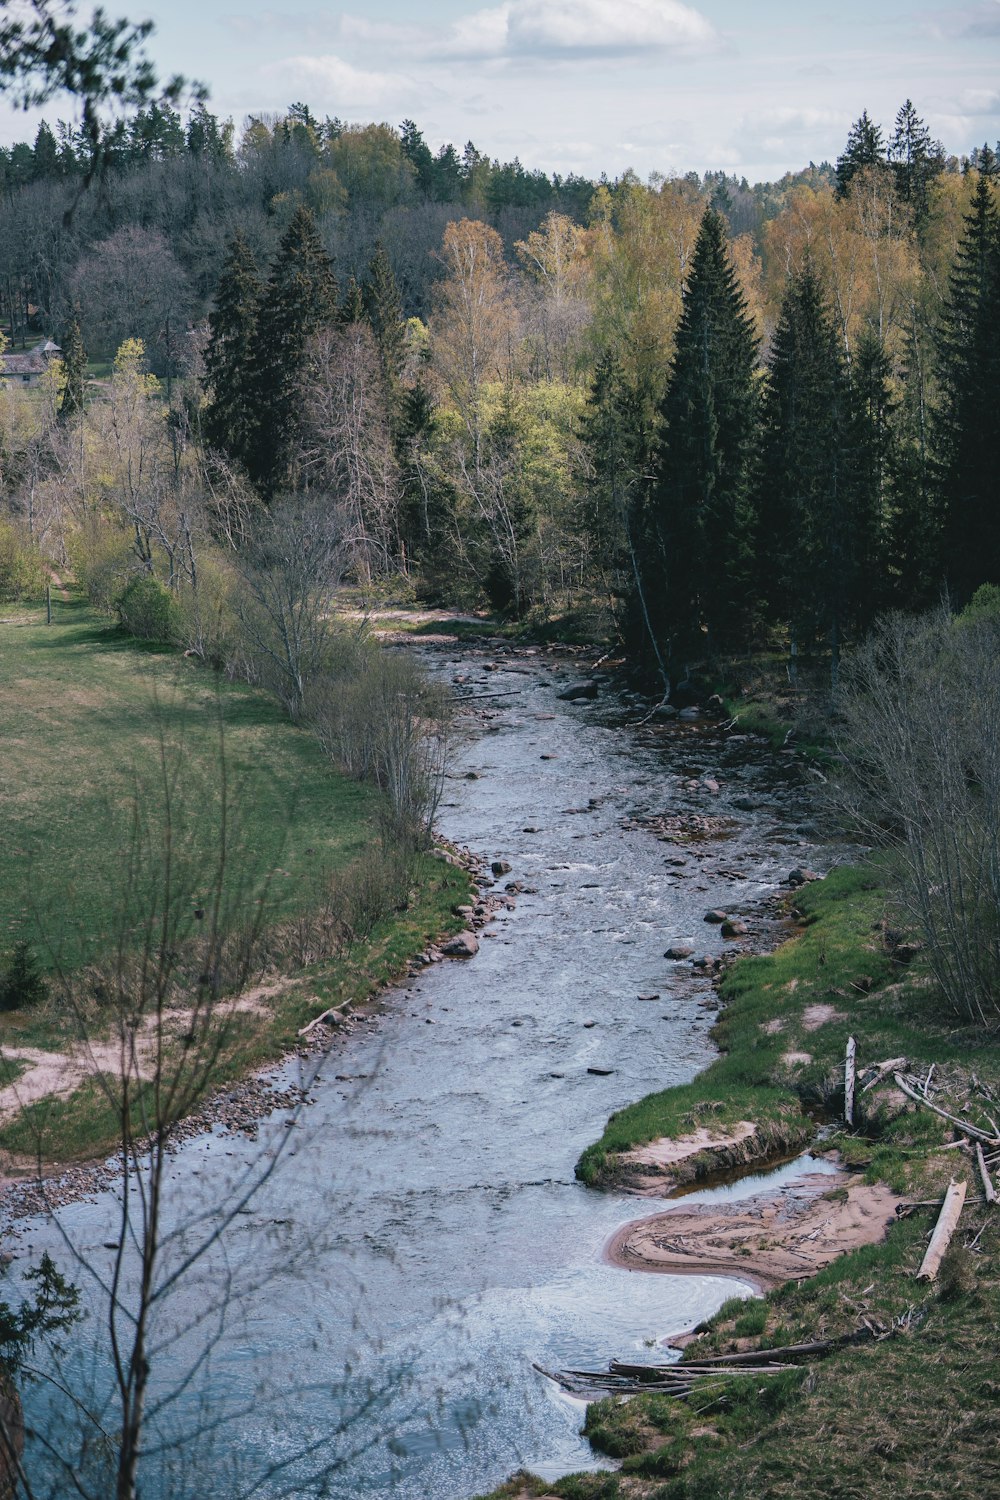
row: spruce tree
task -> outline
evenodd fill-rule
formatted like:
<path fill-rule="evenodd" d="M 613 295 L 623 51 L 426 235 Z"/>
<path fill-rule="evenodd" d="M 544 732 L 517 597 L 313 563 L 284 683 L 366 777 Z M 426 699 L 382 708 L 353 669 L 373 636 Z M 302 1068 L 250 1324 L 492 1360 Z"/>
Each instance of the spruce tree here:
<path fill-rule="evenodd" d="M 851 487 L 846 463 L 847 389 L 837 334 L 814 273 L 808 266 L 788 284 L 774 338 L 762 406 L 762 436 L 758 488 L 758 529 L 759 587 L 773 618 L 790 624 L 793 659 L 800 639 L 819 629 L 829 633 L 835 680 L 843 629 L 856 599 L 856 555 L 853 544 Z"/>
<path fill-rule="evenodd" d="M 377 240 L 363 289 L 365 308 L 379 346 L 386 375 L 391 385 L 400 377 L 403 360 L 404 328 L 403 309 L 398 287 L 388 255 L 381 242 Z"/>
<path fill-rule="evenodd" d="M 940 143 L 932 140 L 928 127 L 918 114 L 909 98 L 900 109 L 895 120 L 893 135 L 888 147 L 888 157 L 900 196 L 912 209 L 916 229 L 920 234 L 926 225 L 929 213 L 929 187 L 933 177 L 943 169 L 944 153 Z"/>
<path fill-rule="evenodd" d="M 303 357 L 309 339 L 319 330 L 337 323 L 338 305 L 337 286 L 331 263 L 322 245 L 310 210 L 298 207 L 282 239 L 261 301 L 253 375 L 258 418 L 248 469 L 265 494 L 271 494 L 286 479 L 299 436 L 300 382 Z"/>
<path fill-rule="evenodd" d="M 362 291 L 353 275 L 349 279 L 346 287 L 343 301 L 339 310 L 339 321 L 345 327 L 364 320 L 365 314 Z"/>
<path fill-rule="evenodd" d="M 254 257 L 244 237 L 238 230 L 231 239 L 215 294 L 215 306 L 209 317 L 210 336 L 205 356 L 204 387 L 209 397 L 202 416 L 203 433 L 208 444 L 245 469 L 251 464 L 258 423 L 257 400 L 254 376 L 258 342 L 258 321 L 262 290 Z"/>
<path fill-rule="evenodd" d="M 886 161 L 882 130 L 880 126 L 873 122 L 865 110 L 860 118 L 852 125 L 844 151 L 836 161 L 836 197 L 841 200 L 847 196 L 854 176 L 865 167 L 884 166 Z"/>
<path fill-rule="evenodd" d="M 62 363 L 65 382 L 59 404 L 59 420 L 67 424 L 84 409 L 87 360 L 80 328 L 78 308 L 74 308 L 74 313 L 63 334 L 62 347 Z"/>
<path fill-rule="evenodd" d="M 889 539 L 895 504 L 896 446 L 893 422 L 895 407 L 890 385 L 892 365 L 884 345 L 876 333 L 868 329 L 859 337 L 850 369 L 849 429 L 847 435 L 851 501 L 850 528 L 851 551 L 856 559 L 851 623 L 865 630 L 876 614 L 891 603 L 888 569 Z"/>
<path fill-rule="evenodd" d="M 997 438 L 997 415 L 1000 405 L 1000 232 L 994 189 L 986 177 L 980 174 L 951 277 L 948 300 L 939 341 L 939 375 L 942 397 L 935 429 L 937 478 L 945 531 L 945 554 L 949 584 L 959 600 L 965 602 L 981 583 L 1000 584 L 1000 445 Z"/>
<path fill-rule="evenodd" d="M 662 410 L 664 433 L 657 480 L 651 499 L 662 560 L 656 615 L 668 658 L 678 646 L 688 650 L 707 629 L 710 644 L 724 646 L 746 636 L 750 607 L 752 544 L 752 475 L 757 419 L 757 339 L 728 251 L 725 220 L 711 207 L 703 217 L 684 290 L 675 350 Z"/>

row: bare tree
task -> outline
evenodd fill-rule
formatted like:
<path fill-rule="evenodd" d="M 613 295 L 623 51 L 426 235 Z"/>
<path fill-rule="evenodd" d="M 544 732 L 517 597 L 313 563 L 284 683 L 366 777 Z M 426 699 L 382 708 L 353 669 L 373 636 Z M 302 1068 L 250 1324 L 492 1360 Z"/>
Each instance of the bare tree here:
<path fill-rule="evenodd" d="M 354 575 L 365 587 L 400 570 L 402 563 L 399 523 L 401 488 L 399 471 L 392 445 L 382 365 L 371 329 L 357 322 L 342 329 L 323 330 L 310 344 L 302 376 L 303 432 L 300 467 L 304 479 L 334 499 L 345 521 L 344 543 Z"/>
<path fill-rule="evenodd" d="M 1000 736 L 1000 630 L 996 618 L 954 619 L 944 607 L 925 617 L 896 615 L 885 618 L 849 661 L 840 702 L 845 724 L 843 746 L 851 773 L 852 810 L 873 841 L 893 852 L 902 876 L 900 890 L 905 908 L 923 933 L 935 978 L 955 1011 L 978 1023 L 995 1027 L 1000 1016 Z"/>

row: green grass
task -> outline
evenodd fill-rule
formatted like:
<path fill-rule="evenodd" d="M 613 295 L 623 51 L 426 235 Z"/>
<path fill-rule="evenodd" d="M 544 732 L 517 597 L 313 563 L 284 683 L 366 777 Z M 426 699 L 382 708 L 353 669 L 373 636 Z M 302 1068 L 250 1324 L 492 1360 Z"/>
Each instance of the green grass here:
<path fill-rule="evenodd" d="M 0 624 L 0 752 L 5 789 L 0 808 L 0 846 L 5 850 L 5 877 L 0 888 L 0 952 L 24 936 L 46 964 L 58 960 L 72 968 L 107 941 L 119 909 L 123 859 L 136 809 L 149 821 L 152 841 L 163 826 L 161 754 L 177 783 L 175 794 L 188 869 L 202 863 L 207 886 L 218 837 L 220 745 L 233 813 L 230 890 L 253 890 L 269 879 L 268 902 L 279 915 L 307 905 L 314 885 L 351 863 L 373 839 L 378 803 L 373 792 L 336 775 L 307 731 L 293 727 L 263 695 L 224 681 L 175 652 L 142 647 L 75 600 L 56 602 L 52 627 L 44 625 L 44 612 L 6 608 Z"/>
<path fill-rule="evenodd" d="M 263 963 L 291 982 L 264 1011 L 240 1014 L 221 1040 L 205 1088 L 218 1087 L 294 1047 L 297 1030 L 327 1006 L 351 1007 L 400 974 L 412 954 L 459 925 L 452 909 L 468 900 L 471 886 L 464 872 L 428 855 L 420 857 L 397 894 L 392 881 L 371 899 L 396 908 L 380 919 L 360 916 L 355 938 L 339 944 L 337 957 L 303 971 L 298 927 L 335 890 L 337 910 L 346 912 L 362 875 L 370 882 L 386 868 L 378 852 L 380 801 L 377 793 L 337 774 L 308 732 L 293 726 L 263 695 L 221 680 L 176 652 L 143 648 L 73 598 L 56 603 L 54 624 L 45 626 L 43 611 L 7 606 L 0 615 L 0 762 L 4 767 L 0 841 L 6 857 L 0 891 L 0 959 L 19 937 L 31 942 L 43 965 L 65 977 L 91 1011 L 91 1035 L 102 1037 L 114 1021 L 90 995 L 87 964 L 99 962 L 112 945 L 141 939 L 144 883 L 162 868 L 167 832 L 176 876 L 186 900 L 178 941 L 196 941 L 199 904 L 209 905 L 216 863 L 223 768 L 230 810 L 224 896 L 231 924 L 260 926 Z M 51 1161 L 93 1157 L 114 1144 L 118 1131 L 116 1109 L 92 1081 L 65 1098 L 34 1104 L 0 1129 L 0 1146 Z M 56 983 L 50 998 L 33 1009 L 0 1014 L 0 1044 L 60 1051 L 77 1040 L 77 1027 Z M 138 879 L 130 879 L 126 866 L 137 843 L 144 849 Z M 11 1084 L 26 1068 L 9 1061 L 0 1084 Z M 176 808 L 165 818 L 164 776 Z"/>

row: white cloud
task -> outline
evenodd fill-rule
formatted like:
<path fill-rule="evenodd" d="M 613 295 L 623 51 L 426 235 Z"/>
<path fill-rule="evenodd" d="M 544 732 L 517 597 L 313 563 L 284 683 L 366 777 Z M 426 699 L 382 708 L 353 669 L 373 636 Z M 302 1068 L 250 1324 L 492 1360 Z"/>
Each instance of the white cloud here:
<path fill-rule="evenodd" d="M 969 89 L 964 92 L 960 104 L 961 111 L 968 115 L 991 115 L 1000 113 L 1000 91 L 985 89 Z"/>
<path fill-rule="evenodd" d="M 678 0 L 507 0 L 503 4 L 474 12 L 456 23 L 436 51 L 447 56 L 484 59 L 519 57 L 566 57 L 621 56 L 663 51 L 685 56 L 717 49 L 721 40 L 714 26 L 701 13 Z"/>
<path fill-rule="evenodd" d="M 410 98 L 416 91 L 416 83 L 403 75 L 359 69 L 334 54 L 312 56 L 298 55 L 283 58 L 260 69 L 261 77 L 304 91 L 311 88 L 322 92 L 332 108 L 339 114 L 351 114 L 378 110 L 386 106 L 397 108 L 402 100 Z"/>

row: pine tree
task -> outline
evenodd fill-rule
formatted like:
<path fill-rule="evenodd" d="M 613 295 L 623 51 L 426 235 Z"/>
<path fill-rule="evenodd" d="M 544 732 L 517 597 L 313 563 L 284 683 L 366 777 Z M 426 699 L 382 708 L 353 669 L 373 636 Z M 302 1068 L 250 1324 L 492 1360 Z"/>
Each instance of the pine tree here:
<path fill-rule="evenodd" d="M 74 313 L 63 334 L 62 347 L 62 360 L 64 384 L 59 406 L 59 420 L 67 424 L 84 409 L 87 358 L 82 339 L 79 320 L 79 308 L 74 308 Z"/>
<path fill-rule="evenodd" d="M 872 121 L 866 109 L 860 118 L 852 125 L 844 151 L 836 161 L 836 197 L 841 200 L 847 196 L 854 176 L 865 167 L 884 166 L 886 160 L 882 128 Z"/>
<path fill-rule="evenodd" d="M 1000 231 L 994 190 L 985 176 L 979 177 L 952 273 L 939 347 L 939 379 L 943 395 L 934 432 L 938 486 L 943 513 L 949 584 L 959 599 L 965 602 L 981 583 L 1000 584 L 1000 444 L 997 439 L 997 413 L 1000 407 Z"/>
<path fill-rule="evenodd" d="M 920 233 L 926 225 L 929 214 L 929 186 L 934 176 L 944 168 L 944 153 L 940 143 L 932 141 L 929 129 L 917 113 L 909 98 L 900 109 L 895 120 L 893 136 L 888 147 L 888 159 L 892 168 L 900 196 L 912 209 L 916 230 Z"/>
<path fill-rule="evenodd" d="M 338 305 L 337 287 L 332 265 L 322 245 L 310 210 L 298 207 L 280 244 L 261 303 L 253 372 L 254 389 L 258 419 L 248 470 L 265 494 L 271 494 L 286 477 L 299 435 L 299 385 L 303 358 L 308 340 L 319 330 L 337 323 Z"/>
<path fill-rule="evenodd" d="M 231 240 L 215 294 L 215 306 L 209 318 L 210 337 L 205 356 L 204 386 L 209 397 L 201 418 L 204 435 L 208 444 L 244 468 L 251 464 L 258 424 L 257 397 L 254 375 L 258 341 L 258 322 L 262 291 L 254 256 L 244 237 L 238 230 Z"/>
<path fill-rule="evenodd" d="M 876 614 L 890 604 L 888 566 L 889 537 L 895 503 L 894 480 L 898 471 L 895 459 L 896 446 L 893 419 L 895 408 L 890 386 L 892 364 L 884 345 L 876 333 L 865 331 L 857 342 L 850 370 L 849 430 L 847 436 L 851 502 L 851 545 L 856 562 L 851 623 L 862 629 L 868 628 Z"/>
<path fill-rule="evenodd" d="M 365 308 L 379 346 L 386 375 L 390 385 L 398 379 L 402 369 L 404 337 L 403 309 L 398 287 L 388 255 L 381 241 L 377 240 L 363 289 Z"/>
<path fill-rule="evenodd" d="M 353 274 L 349 279 L 346 287 L 343 301 L 339 310 L 339 321 L 345 327 L 364 320 L 365 314 L 362 291 Z"/>
<path fill-rule="evenodd" d="M 679 645 L 689 649 L 706 629 L 712 645 L 727 645 L 746 633 L 750 604 L 752 537 L 751 487 L 757 415 L 757 339 L 729 256 L 724 218 L 710 207 L 703 217 L 684 290 L 675 351 L 662 410 L 664 433 L 657 482 L 651 499 L 662 560 L 656 615 L 668 658 Z"/>
<path fill-rule="evenodd" d="M 851 490 L 846 464 L 847 389 L 837 334 L 814 273 L 808 266 L 788 284 L 773 342 L 762 407 L 762 437 L 758 487 L 759 588 L 774 618 L 790 623 L 793 660 L 801 637 L 818 629 L 829 632 L 835 680 L 842 634 L 856 599 L 856 555 L 853 547 Z"/>

